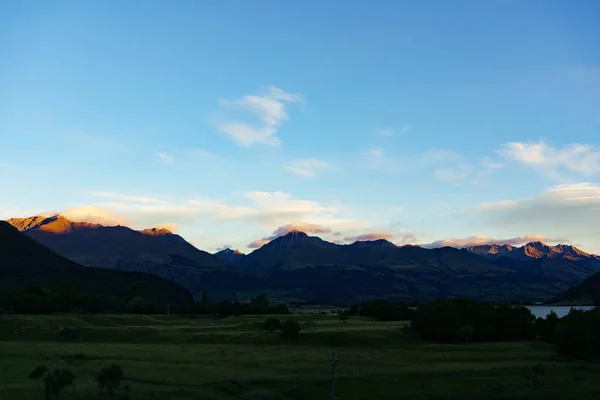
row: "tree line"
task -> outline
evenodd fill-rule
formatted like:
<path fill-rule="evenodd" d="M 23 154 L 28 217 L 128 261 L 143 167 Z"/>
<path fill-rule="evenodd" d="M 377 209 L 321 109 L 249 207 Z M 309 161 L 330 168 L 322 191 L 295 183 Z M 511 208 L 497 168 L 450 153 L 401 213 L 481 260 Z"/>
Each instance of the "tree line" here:
<path fill-rule="evenodd" d="M 572 359 L 600 359 L 600 307 L 585 311 L 572 308 L 566 316 L 560 318 L 552 311 L 544 318 L 534 316 L 528 308 L 521 306 L 498 305 L 462 299 L 454 300 L 440 300 L 430 303 L 419 305 L 410 319 L 412 331 L 423 340 L 448 343 L 504 341 L 516 341 L 539 340 L 554 344 L 556 350 L 559 355 Z"/>
<path fill-rule="evenodd" d="M 187 304 L 170 304 L 158 302 L 154 299 L 151 287 L 144 282 L 139 282 L 131 286 L 124 297 L 101 296 L 75 291 L 71 285 L 62 285 L 52 289 L 47 289 L 35 286 L 26 287 L 0 296 L 0 311 L 5 313 L 28 314 L 72 313 L 87 314 L 107 313 L 116 314 L 191 314 L 236 315 L 256 314 L 260 315 L 275 314 L 289 314 L 289 308 L 283 304 L 274 304 L 263 294 L 252 297 L 249 302 L 233 302 L 228 300 L 210 303 L 206 292 L 203 293 L 201 302 L 191 302 Z"/>
<path fill-rule="evenodd" d="M 559 355 L 573 359 L 600 359 L 600 307 L 585 311 L 573 309 L 561 319 L 552 311 L 545 318 L 535 317 L 528 308 L 520 305 L 496 304 L 464 299 L 442 299 L 412 307 L 401 303 L 397 304 L 379 299 L 371 302 L 363 302 L 353 306 L 348 310 L 347 314 L 367 317 L 382 321 L 410 321 L 410 332 L 421 340 L 445 343 L 459 343 L 505 341 L 524 341 L 539 340 L 554 344 L 555 348 Z"/>

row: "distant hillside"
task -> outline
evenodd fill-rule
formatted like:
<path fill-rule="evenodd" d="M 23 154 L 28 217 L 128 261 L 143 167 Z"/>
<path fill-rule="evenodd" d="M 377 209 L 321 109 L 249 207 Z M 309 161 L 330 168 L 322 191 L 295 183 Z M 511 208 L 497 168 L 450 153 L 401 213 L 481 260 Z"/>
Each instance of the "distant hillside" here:
<path fill-rule="evenodd" d="M 136 231 L 123 226 L 107 227 L 95 224 L 76 223 L 60 216 L 49 218 L 14 219 L 9 222 L 31 237 L 62 255 L 84 265 L 113 269 L 149 272 L 179 283 L 187 288 L 198 298 L 205 289 L 211 301 L 225 299 L 247 299 L 250 295 L 263 292 L 273 298 L 327 304 L 339 304 L 382 297 L 397 301 L 426 301 L 441 297 L 465 297 L 494 301 L 546 301 L 600 271 L 600 259 L 570 246 L 547 246 L 541 243 L 531 243 L 521 248 L 509 246 L 482 246 L 466 249 L 448 247 L 428 249 L 417 246 L 397 246 L 385 240 L 359 241 L 349 245 L 338 245 L 295 231 L 276 239 L 247 255 L 228 249 L 213 255 L 197 249 L 181 237 L 163 229 Z"/>
<path fill-rule="evenodd" d="M 600 306 L 600 273 L 596 273 L 580 284 L 570 288 L 564 292 L 552 299 L 549 303 L 555 304 L 574 305 L 595 305 Z"/>
<path fill-rule="evenodd" d="M 600 257 L 589 254 L 573 246 L 567 245 L 550 246 L 540 242 L 532 242 L 520 247 L 505 245 L 490 245 L 470 247 L 466 249 L 476 254 L 482 255 L 493 261 L 498 265 L 523 274 L 540 276 L 570 285 L 578 284 L 595 273 L 600 272 Z"/>
<path fill-rule="evenodd" d="M 155 299 L 159 301 L 183 304 L 191 300 L 191 294 L 181 286 L 168 280 L 149 274 L 138 272 L 113 271 L 99 268 L 86 268 L 61 256 L 21 233 L 6 222 L 0 221 L 0 292 L 4 293 L 11 292 L 30 285 L 51 288 L 67 283 L 71 284 L 79 291 L 96 295 L 124 297 L 132 285 L 139 282 L 147 282 L 152 288 L 151 292 Z"/>
<path fill-rule="evenodd" d="M 233 250 L 228 248 L 223 250 L 222 250 L 214 254 L 217 257 L 222 260 L 235 265 L 239 264 L 244 259 L 246 255 L 242 252 L 238 250 Z"/>
<path fill-rule="evenodd" d="M 416 246 L 396 246 L 386 241 L 359 242 L 349 245 L 336 245 L 300 232 L 294 232 L 276 239 L 246 256 L 241 264 L 245 268 L 262 276 L 270 277 L 277 282 L 280 288 L 313 301 L 334 300 L 340 302 L 362 298 L 385 297 L 396 300 L 430 300 L 440 297 L 468 297 L 496 301 L 534 301 L 548 299 L 566 289 L 571 282 L 580 282 L 590 274 L 580 277 L 579 265 L 564 264 L 569 274 L 572 268 L 575 276 L 547 276 L 528 270 L 529 264 L 513 258 L 508 265 L 479 255 L 470 250 L 447 247 L 434 249 L 427 249 Z"/>
<path fill-rule="evenodd" d="M 107 227 L 102 225 L 70 221 L 62 216 L 58 215 L 49 218 L 35 217 L 23 219 L 13 219 L 6 221 L 27 235 L 69 259 L 86 266 L 128 271 L 140 271 L 154 274 L 179 283 L 184 286 L 196 296 L 200 296 L 205 289 L 212 300 L 231 297 L 233 292 L 260 288 L 264 284 L 263 280 L 236 268 L 217 257 L 194 247 L 181 237 L 165 229 L 151 229 L 136 231 L 124 226 Z"/>
<path fill-rule="evenodd" d="M 517 247 L 506 244 L 502 245 L 495 244 L 470 247 L 465 248 L 474 253 L 493 259 L 504 257 L 521 260 L 540 259 L 564 259 L 574 261 L 578 261 L 590 259 L 600 261 L 600 257 L 589 254 L 571 245 L 564 245 L 550 246 L 538 241 L 528 243 L 521 247 Z"/>

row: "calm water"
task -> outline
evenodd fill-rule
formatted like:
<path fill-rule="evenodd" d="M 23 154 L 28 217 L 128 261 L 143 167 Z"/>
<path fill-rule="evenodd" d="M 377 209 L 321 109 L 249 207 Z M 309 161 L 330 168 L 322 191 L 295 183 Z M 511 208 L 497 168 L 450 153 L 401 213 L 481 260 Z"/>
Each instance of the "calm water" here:
<path fill-rule="evenodd" d="M 583 310 L 588 310 L 594 308 L 593 306 L 528 306 L 527 308 L 537 317 L 545 318 L 553 310 L 558 316 L 560 318 L 568 314 L 571 308 Z"/>

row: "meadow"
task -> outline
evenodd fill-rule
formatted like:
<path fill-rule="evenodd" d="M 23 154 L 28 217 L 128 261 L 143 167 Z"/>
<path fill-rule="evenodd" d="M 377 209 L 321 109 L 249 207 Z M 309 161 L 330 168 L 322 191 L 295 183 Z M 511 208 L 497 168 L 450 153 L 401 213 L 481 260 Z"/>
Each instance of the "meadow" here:
<path fill-rule="evenodd" d="M 576 399 L 597 398 L 600 394 L 600 364 L 573 362 L 558 357 L 550 345 L 542 342 L 476 343 L 448 345 L 419 342 L 408 333 L 405 322 L 382 322 L 351 316 L 345 324 L 333 315 L 287 315 L 279 318 L 297 318 L 303 326 L 299 338 L 289 344 L 277 333 L 262 330 L 264 316 L 239 316 L 213 320 L 211 316 L 186 316 L 82 315 L 65 314 L 61 315 L 0 315 L 0 400 L 43 399 L 43 393 L 37 390 L 37 381 L 28 379 L 30 372 L 39 364 L 71 369 L 77 376 L 75 387 L 66 389 L 58 399 L 107 399 L 107 394 L 99 392 L 95 380 L 96 373 L 105 365 L 119 364 L 125 372 L 128 388 L 118 390 L 116 399 L 331 399 L 330 352 L 335 352 L 335 390 L 337 400 L 364 399 Z M 81 337 L 74 340 L 60 339 L 59 332 L 64 327 L 77 329 Z M 530 379 L 534 366 L 542 364 L 544 372 L 537 384 Z"/>

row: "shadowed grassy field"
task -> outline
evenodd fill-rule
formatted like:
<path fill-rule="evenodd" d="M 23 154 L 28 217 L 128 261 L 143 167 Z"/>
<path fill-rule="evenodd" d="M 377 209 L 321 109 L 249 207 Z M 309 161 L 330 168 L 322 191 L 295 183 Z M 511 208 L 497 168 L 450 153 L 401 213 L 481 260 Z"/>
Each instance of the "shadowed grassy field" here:
<path fill-rule="evenodd" d="M 118 391 L 119 399 L 331 399 L 331 385 L 329 364 L 331 350 L 336 352 L 336 399 L 588 399 L 600 396 L 599 365 L 571 362 L 558 358 L 550 346 L 539 342 L 444 345 L 417 342 L 403 334 L 405 323 L 385 323 L 352 317 L 344 324 L 333 316 L 317 315 L 297 316 L 303 328 L 298 340 L 288 345 L 277 333 L 268 333 L 261 329 L 264 317 L 232 317 L 216 320 L 214 325 L 211 317 L 191 317 L 104 315 L 91 316 L 52 315 L 48 316 L 1 316 L 0 321 L 0 400 L 43 399 L 43 394 L 36 389 L 36 382 L 28 379 L 29 374 L 38 363 L 70 368 L 77 376 L 76 387 L 63 392 L 61 399 L 98 399 L 107 397 L 98 392 L 94 380 L 96 372 L 104 365 L 117 364 L 123 367 L 131 389 Z M 62 327 L 77 328 L 82 338 L 74 341 L 60 341 L 58 333 Z M 543 364 L 545 372 L 537 386 L 524 377 L 536 364 Z"/>

